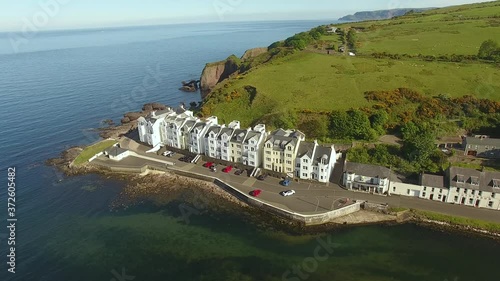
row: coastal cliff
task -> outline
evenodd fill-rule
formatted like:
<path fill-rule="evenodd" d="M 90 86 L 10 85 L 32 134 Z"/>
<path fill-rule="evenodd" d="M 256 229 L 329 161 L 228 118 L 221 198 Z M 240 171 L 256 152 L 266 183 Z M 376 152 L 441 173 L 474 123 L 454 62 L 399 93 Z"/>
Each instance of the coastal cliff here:
<path fill-rule="evenodd" d="M 246 71 L 247 69 L 243 63 L 251 59 L 261 55 L 267 52 L 268 48 L 254 48 L 246 51 L 243 56 L 239 58 L 234 55 L 232 55 L 225 60 L 217 62 L 211 63 L 206 64 L 201 76 L 200 80 L 201 94 L 203 99 L 208 95 L 217 84 L 223 81 L 233 75 L 239 73 Z"/>

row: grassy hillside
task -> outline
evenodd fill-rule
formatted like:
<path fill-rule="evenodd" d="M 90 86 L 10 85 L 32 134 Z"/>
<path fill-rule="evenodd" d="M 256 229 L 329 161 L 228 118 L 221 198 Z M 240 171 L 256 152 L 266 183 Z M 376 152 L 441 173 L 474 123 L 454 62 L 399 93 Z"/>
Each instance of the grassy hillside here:
<path fill-rule="evenodd" d="M 357 39 L 356 50 L 358 56 L 352 57 L 332 51 L 327 55 L 324 47 L 333 44 L 337 48 L 341 43 L 342 35 L 325 35 L 312 46 L 287 56 L 275 59 L 253 68 L 248 72 L 217 86 L 213 93 L 206 99 L 202 109 L 203 115 L 216 114 L 225 123 L 237 118 L 246 126 L 265 121 L 270 117 L 290 115 L 291 124 L 283 125 L 294 125 L 295 113 L 306 111 L 324 113 L 334 110 L 344 110 L 371 105 L 364 97 L 365 91 L 389 90 L 401 87 L 412 89 L 429 96 L 443 95 L 454 97 L 468 95 L 500 101 L 500 69 L 497 64 L 476 59 L 459 59 L 460 62 L 450 62 L 449 56 L 456 55 L 476 56 L 482 41 L 500 38 L 500 1 L 494 2 L 432 10 L 421 14 L 413 14 L 389 20 L 344 24 L 337 26 L 343 30 L 355 30 Z M 372 53 L 399 54 L 397 60 L 386 57 L 375 58 Z M 426 59 L 418 54 L 426 56 L 442 56 L 442 59 Z"/>

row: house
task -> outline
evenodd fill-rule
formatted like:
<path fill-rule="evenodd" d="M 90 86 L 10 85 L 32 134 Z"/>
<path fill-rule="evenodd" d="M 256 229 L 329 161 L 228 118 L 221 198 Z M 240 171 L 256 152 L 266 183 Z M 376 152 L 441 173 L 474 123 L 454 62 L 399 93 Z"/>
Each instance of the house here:
<path fill-rule="evenodd" d="M 221 130 L 217 140 L 217 145 L 220 149 L 221 153 L 220 154 L 220 159 L 226 161 L 231 161 L 231 157 L 230 144 L 234 131 L 240 129 L 240 122 L 238 121 L 234 121 L 229 124 L 227 128 L 224 128 Z"/>
<path fill-rule="evenodd" d="M 209 157 L 214 158 L 221 159 L 221 146 L 218 145 L 218 137 L 224 127 L 225 129 L 225 125 L 213 125 L 211 126 L 210 126 L 205 135 L 204 139 L 205 151 L 205 155 Z"/>
<path fill-rule="evenodd" d="M 297 178 L 308 180 L 312 179 L 313 165 L 313 161 L 315 154 L 316 149 L 318 145 L 317 140 L 313 143 L 307 142 L 301 142 L 298 149 L 297 156 L 295 162 L 295 173 Z"/>
<path fill-rule="evenodd" d="M 181 130 L 187 121 L 191 118 L 193 118 L 193 113 L 190 111 L 186 111 L 180 114 L 170 115 L 165 118 L 164 124 L 164 128 L 163 130 L 165 134 L 164 140 L 164 144 L 173 148 L 182 149 L 183 138 Z"/>
<path fill-rule="evenodd" d="M 199 119 L 194 117 L 190 117 L 188 118 L 187 118 L 183 125 L 180 129 L 180 138 L 179 136 L 180 144 L 179 149 L 185 150 L 189 150 L 190 134 L 191 130 L 197 125 L 195 124 L 201 123 Z"/>
<path fill-rule="evenodd" d="M 146 143 L 151 146 L 154 147 L 163 143 L 162 135 L 161 132 L 161 128 L 164 124 L 165 117 L 175 113 L 169 108 L 162 111 L 154 111 L 149 114 L 146 118 L 142 117 L 138 118 L 138 128 L 139 138 L 141 142 Z"/>
<path fill-rule="evenodd" d="M 286 130 L 280 129 L 271 133 L 265 142 L 264 147 L 264 164 L 263 168 L 266 170 L 288 175 L 290 177 L 294 177 L 295 165 L 295 159 L 301 142 L 305 140 L 305 135 L 301 132 L 297 130 Z"/>
<path fill-rule="evenodd" d="M 189 140 L 188 145 L 190 153 L 199 154 L 205 154 L 205 147 L 206 147 L 204 142 L 205 138 L 205 134 L 209 128 L 213 125 L 218 125 L 218 117 L 213 116 L 206 119 L 205 122 L 200 122 L 196 123 L 192 130 L 189 133 Z"/>
<path fill-rule="evenodd" d="M 260 124 L 255 126 L 252 130 L 249 131 L 243 143 L 243 151 L 242 156 L 243 164 L 249 166 L 256 168 L 261 167 L 263 161 L 262 160 L 264 141 L 267 135 L 266 132 L 266 128 L 264 124 Z"/>
<path fill-rule="evenodd" d="M 104 154 L 114 161 L 120 161 L 129 156 L 130 154 L 129 150 L 124 150 L 126 149 L 120 148 L 116 143 L 115 145 L 109 148 L 107 148 L 104 152 Z"/>
<path fill-rule="evenodd" d="M 459 167 L 450 167 L 447 171 L 446 176 L 449 182 L 449 195 L 445 202 L 489 209 L 500 210 L 500 172 L 480 171 L 472 169 L 468 169 Z"/>
<path fill-rule="evenodd" d="M 338 29 L 339 28 L 332 26 L 330 26 L 326 28 L 326 32 L 329 33 L 336 33 Z"/>
<path fill-rule="evenodd" d="M 238 163 L 243 163 L 243 148 L 244 144 L 243 143 L 247 135 L 251 129 L 250 128 L 245 130 L 243 129 L 235 129 L 229 143 L 228 155 L 231 162 Z"/>
<path fill-rule="evenodd" d="M 343 184 L 348 190 L 351 190 L 367 192 L 379 194 L 388 194 L 390 184 L 390 180 L 392 173 L 390 169 L 384 167 L 368 164 L 363 164 L 350 162 L 346 162 L 344 167 Z"/>
<path fill-rule="evenodd" d="M 488 138 L 490 137 L 480 135 L 478 136 L 466 137 L 463 142 L 463 146 L 465 150 L 465 155 L 480 157 L 487 158 L 500 158 L 500 139 Z"/>
<path fill-rule="evenodd" d="M 311 179 L 314 180 L 325 183 L 329 182 L 331 177 L 337 157 L 335 149 L 333 145 L 329 147 L 325 147 L 323 146 L 317 145 L 313 159 Z"/>
<path fill-rule="evenodd" d="M 422 174 L 420 178 L 421 191 L 419 193 L 419 198 L 443 202 L 447 202 L 449 191 L 449 189 L 446 183 L 446 177 L 438 175 Z"/>

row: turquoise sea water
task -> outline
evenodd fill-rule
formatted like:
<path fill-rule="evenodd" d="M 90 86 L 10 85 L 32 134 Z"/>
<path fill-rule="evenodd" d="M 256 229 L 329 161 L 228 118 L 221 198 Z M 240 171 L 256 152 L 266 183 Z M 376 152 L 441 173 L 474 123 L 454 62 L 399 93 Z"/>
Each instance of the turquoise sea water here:
<path fill-rule="evenodd" d="M 119 120 L 123 112 L 138 110 L 143 103 L 157 101 L 176 106 L 180 102 L 200 101 L 199 95 L 179 92 L 180 81 L 197 78 L 206 62 L 221 60 L 234 53 L 239 56 L 248 48 L 264 46 L 324 22 L 296 22 L 223 23 L 51 32 L 39 33 L 15 54 L 10 46 L 8 33 L 0 34 L 0 122 L 0 169 L 5 180 L 7 167 L 16 166 L 16 217 L 16 275 L 7 273 L 6 213 L 6 179 L 0 190 L 0 280 L 240 280 L 498 280 L 495 270 L 500 246 L 492 241 L 438 232 L 410 225 L 390 227 L 375 226 L 341 230 L 317 235 L 291 235 L 253 222 L 236 212 L 218 214 L 206 210 L 190 217 L 189 222 L 182 219 L 182 197 L 165 205 L 142 205 L 126 210 L 111 211 L 110 206 L 124 186 L 122 182 L 93 175 L 67 178 L 42 162 L 70 146 L 90 143 L 98 139 L 96 135 L 86 129 L 99 127 L 103 119 Z M 159 83 L 140 96 L 133 91 L 152 71 L 160 74 Z M 319 248 L 325 240 L 334 243 L 333 249 Z"/>

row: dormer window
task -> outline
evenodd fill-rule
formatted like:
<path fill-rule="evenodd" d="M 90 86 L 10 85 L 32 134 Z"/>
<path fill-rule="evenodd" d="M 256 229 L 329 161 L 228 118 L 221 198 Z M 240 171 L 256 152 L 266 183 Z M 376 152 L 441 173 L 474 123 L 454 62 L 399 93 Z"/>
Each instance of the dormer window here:
<path fill-rule="evenodd" d="M 500 188 L 500 179 L 493 179 L 493 187 L 496 188 Z"/>
<path fill-rule="evenodd" d="M 457 183 L 465 183 L 465 179 L 464 175 L 457 175 Z"/>
<path fill-rule="evenodd" d="M 477 177 L 473 177 L 475 176 L 471 177 L 471 185 L 479 186 L 479 178 Z"/>

